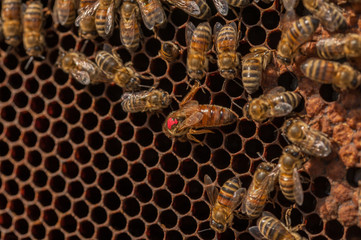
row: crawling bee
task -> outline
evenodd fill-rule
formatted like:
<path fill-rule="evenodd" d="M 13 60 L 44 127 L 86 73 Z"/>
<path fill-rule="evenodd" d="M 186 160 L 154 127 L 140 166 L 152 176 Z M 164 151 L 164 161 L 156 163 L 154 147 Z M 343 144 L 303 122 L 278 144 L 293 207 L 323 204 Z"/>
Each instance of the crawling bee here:
<path fill-rule="evenodd" d="M 3 34 L 5 38 L 5 42 L 9 45 L 13 47 L 15 47 L 19 45 L 21 41 L 22 28 L 21 21 L 21 0 L 3 0 L 2 5 L 1 15 L 2 27 Z"/>
<path fill-rule="evenodd" d="M 216 32 L 215 30 L 216 41 L 215 43 L 218 56 L 218 61 L 217 61 L 220 73 L 220 75 L 226 79 L 234 79 L 238 75 L 240 62 L 239 61 L 241 54 L 236 52 L 238 46 L 239 38 L 238 40 L 237 25 L 233 22 L 224 26 L 217 22 L 215 26 Z"/>
<path fill-rule="evenodd" d="M 131 62 L 127 62 L 124 66 L 122 61 L 118 55 L 114 51 L 112 55 L 106 51 L 98 51 L 95 59 L 96 63 L 102 71 L 106 74 L 109 79 L 113 79 L 114 82 L 123 88 L 127 91 L 135 91 L 139 89 L 140 81 L 139 76 L 131 67 Z"/>
<path fill-rule="evenodd" d="M 297 118 L 295 119 L 290 119 L 286 120 L 286 121 L 282 127 L 283 134 L 285 134 L 288 139 L 294 144 L 300 148 L 304 153 L 314 156 L 319 157 L 327 157 L 331 152 L 331 144 L 327 136 L 323 133 L 319 131 L 311 129 L 306 123 Z"/>
<path fill-rule="evenodd" d="M 300 46 L 311 38 L 318 26 L 320 21 L 316 18 L 309 16 L 305 16 L 293 22 L 289 29 L 282 33 L 281 39 L 278 45 L 277 52 L 277 57 L 283 64 L 290 65 L 297 51 Z"/>
<path fill-rule="evenodd" d="M 67 27 L 71 27 L 75 20 L 76 16 L 76 0 L 56 0 L 53 11 L 53 16 L 56 23 L 60 23 L 62 26 Z"/>
<path fill-rule="evenodd" d="M 302 98 L 300 94 L 288 91 L 287 91 L 282 87 L 276 87 L 270 91 L 266 94 L 262 95 L 259 97 L 251 100 L 244 108 L 244 114 L 249 118 L 261 122 L 268 118 L 279 117 L 285 116 L 291 113 L 293 109 L 297 107 L 301 101 Z"/>
<path fill-rule="evenodd" d="M 196 18 L 202 19 L 206 19 L 206 18 L 211 16 L 211 12 L 209 7 L 207 3 L 203 0 L 167 0 L 167 2 L 173 5 L 187 13 L 187 14 Z"/>
<path fill-rule="evenodd" d="M 321 58 L 329 60 L 338 60 L 344 58 L 353 58 L 361 56 L 361 37 L 359 34 L 349 33 L 345 35 L 343 34 L 338 34 L 331 37 L 319 40 L 316 44 L 317 55 Z"/>
<path fill-rule="evenodd" d="M 267 162 L 262 162 L 257 168 L 254 174 L 252 182 L 243 201 L 241 209 L 243 214 L 245 214 L 250 218 L 257 218 L 261 214 L 263 209 L 265 205 L 270 192 L 273 191 L 275 182 L 278 176 L 278 169 L 275 164 Z"/>
<path fill-rule="evenodd" d="M 171 112 L 167 117 L 163 126 L 163 130 L 164 134 L 170 138 L 177 138 L 181 141 L 188 139 L 203 144 L 192 135 L 207 133 L 213 133 L 209 130 L 203 128 L 208 128 L 222 126 L 231 124 L 238 120 L 238 115 L 230 109 L 216 105 L 199 105 L 197 101 L 192 99 L 200 87 L 198 82 L 196 81 L 190 92 L 185 97 L 180 104 L 180 109 L 176 111 Z"/>
<path fill-rule="evenodd" d="M 345 17 L 343 16 L 341 8 L 332 3 L 329 3 L 323 0 L 303 0 L 303 4 L 307 10 L 309 10 L 313 15 L 314 16 L 320 19 L 322 26 L 329 31 L 332 32 L 339 30 L 342 30 L 346 29 L 347 25 Z"/>
<path fill-rule="evenodd" d="M 302 63 L 300 68 L 304 75 L 309 78 L 320 83 L 331 84 L 343 91 L 347 89 L 355 89 L 361 85 L 361 73 L 353 68 L 347 63 L 343 64 L 336 62 L 318 59 L 311 58 Z"/>
<path fill-rule="evenodd" d="M 245 194 L 246 190 L 243 188 L 241 188 L 241 183 L 238 177 L 234 177 L 226 181 L 221 188 L 219 193 L 215 185 L 212 182 L 211 178 L 205 174 L 204 181 L 206 185 L 206 191 L 210 202 L 212 207 L 210 215 L 210 225 L 213 230 L 219 233 L 225 232 L 227 228 L 231 225 L 234 217 L 233 212 L 239 205 L 241 202 L 242 198 Z"/>
<path fill-rule="evenodd" d="M 93 15 L 85 14 L 84 13 L 87 9 L 91 7 L 97 0 L 80 0 L 78 13 L 79 15 L 76 19 L 75 21 L 75 25 L 79 27 L 79 36 L 85 39 L 90 40 L 95 39 L 98 35 L 95 24 L 95 18 Z"/>
<path fill-rule="evenodd" d="M 208 70 L 208 66 L 209 62 L 207 55 L 207 51 L 211 48 L 211 28 L 208 22 L 205 22 L 198 25 L 197 28 L 189 21 L 186 28 L 186 37 L 188 49 L 187 64 L 187 70 L 189 75 L 191 79 L 201 80 L 205 75 Z"/>
<path fill-rule="evenodd" d="M 140 18 L 140 14 L 138 5 L 134 2 L 130 0 L 126 0 L 128 1 L 123 1 L 123 3 L 120 10 L 120 38 L 122 43 L 128 50 L 132 52 L 136 50 L 139 46 L 141 34 L 139 21 L 138 21 Z"/>
<path fill-rule="evenodd" d="M 169 106 L 171 102 L 171 98 L 169 94 L 163 90 L 157 89 L 152 88 L 152 89 L 144 91 L 133 93 L 124 93 L 121 98 L 122 102 L 121 105 L 124 112 L 130 112 L 130 113 L 150 111 L 156 111 Z"/>
<path fill-rule="evenodd" d="M 170 41 L 169 41 L 162 42 L 160 51 L 159 49 L 159 54 L 161 57 L 163 59 L 169 62 L 171 62 L 175 61 L 178 57 L 180 53 L 180 50 L 179 46 L 174 43 Z"/>
<path fill-rule="evenodd" d="M 81 83 L 85 85 L 89 85 L 91 83 L 104 82 L 108 82 L 112 81 L 108 79 L 96 65 L 83 54 L 75 51 L 64 52 L 61 48 L 60 52 L 59 57 L 57 61 L 57 65 L 65 72 L 71 74 L 73 78 L 74 78 Z"/>
<path fill-rule="evenodd" d="M 143 20 L 144 24 L 149 30 L 153 30 L 154 27 L 158 26 L 162 26 L 166 21 L 166 16 L 162 6 L 159 0 L 136 0 L 140 8 L 140 10 Z"/>
<path fill-rule="evenodd" d="M 290 212 L 287 210 L 286 217 L 286 226 L 271 213 L 265 211 L 262 213 L 262 217 L 257 220 L 257 226 L 250 227 L 249 230 L 250 234 L 257 239 L 281 240 L 287 239 L 288 240 L 308 240 L 305 238 L 300 236 L 296 231 L 300 230 L 303 225 L 299 225 L 295 227 L 291 228 Z"/>
<path fill-rule="evenodd" d="M 290 145 L 284 148 L 282 155 L 279 160 L 279 167 L 280 171 L 279 176 L 279 182 L 280 188 L 285 198 L 291 201 L 295 201 L 298 205 L 302 205 L 304 196 L 303 195 L 303 191 L 300 178 L 298 171 L 303 165 L 305 161 L 304 155 L 303 155 L 298 147 L 294 145 Z"/>
<path fill-rule="evenodd" d="M 244 56 L 242 60 L 242 80 L 244 88 L 249 95 L 255 92 L 259 89 L 261 83 L 263 70 L 265 69 L 272 59 L 272 52 L 265 47 L 254 47 L 250 49 L 250 53 Z"/>
<path fill-rule="evenodd" d="M 23 25 L 24 29 L 23 38 L 24 47 L 28 55 L 34 57 L 41 57 L 45 49 L 45 42 L 43 26 L 43 6 L 40 1 L 34 1 L 30 2 L 25 11 L 23 21 Z"/>
<path fill-rule="evenodd" d="M 90 5 L 88 5 L 81 9 L 81 13 L 78 17 L 76 21 L 81 22 L 82 20 L 94 15 L 95 17 L 95 27 L 100 37 L 107 39 L 112 35 L 114 27 L 115 12 L 114 10 L 119 4 L 119 0 L 97 0 L 97 1 L 93 3 Z"/>

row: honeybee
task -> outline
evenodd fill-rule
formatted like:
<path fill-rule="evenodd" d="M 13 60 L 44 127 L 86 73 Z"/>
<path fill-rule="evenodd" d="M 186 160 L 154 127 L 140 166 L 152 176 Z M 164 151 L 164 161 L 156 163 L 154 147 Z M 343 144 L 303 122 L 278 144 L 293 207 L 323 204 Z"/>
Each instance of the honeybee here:
<path fill-rule="evenodd" d="M 43 6 L 40 1 L 34 1 L 30 2 L 25 11 L 23 21 L 23 25 L 24 29 L 23 38 L 24 47 L 28 55 L 34 57 L 41 57 L 42 54 L 45 48 L 45 41 L 43 27 Z"/>
<path fill-rule="evenodd" d="M 278 175 L 278 169 L 275 164 L 267 162 L 262 162 L 257 168 L 254 174 L 252 182 L 243 201 L 241 209 L 243 214 L 245 214 L 250 218 L 257 218 L 261 213 L 265 205 L 270 192 L 274 190 L 274 185 Z"/>
<path fill-rule="evenodd" d="M 171 62 L 175 61 L 178 57 L 180 53 L 180 49 L 179 46 L 174 43 L 170 41 L 166 41 L 161 43 L 161 49 L 159 50 L 159 54 L 161 57 L 163 59 L 169 62 Z"/>
<path fill-rule="evenodd" d="M 181 141 L 188 139 L 203 144 L 192 135 L 207 133 L 214 133 L 209 130 L 203 128 L 208 128 L 222 126 L 231 124 L 238 120 L 238 115 L 230 109 L 216 105 L 211 105 L 207 104 L 203 105 L 199 105 L 197 101 L 192 99 L 200 87 L 198 81 L 196 81 L 190 92 L 187 94 L 180 104 L 180 109 L 176 111 L 171 112 L 167 117 L 163 125 L 163 131 L 166 136 L 170 138 L 177 138 Z"/>
<path fill-rule="evenodd" d="M 137 4 L 131 0 L 126 0 L 128 1 L 123 1 L 123 3 L 120 10 L 120 38 L 122 43 L 128 50 L 132 52 L 136 50 L 139 46 L 141 34 L 139 21 L 138 20 L 140 19 L 140 15 L 139 8 Z"/>
<path fill-rule="evenodd" d="M 336 60 L 341 59 L 346 57 L 348 58 L 352 58 L 361 56 L 361 37 L 359 34 L 349 33 L 345 35 L 341 34 L 335 35 L 329 38 L 325 38 L 320 40 L 316 43 L 316 47 L 317 53 L 320 58 L 331 60 Z"/>
<path fill-rule="evenodd" d="M 75 23 L 76 26 L 79 27 L 79 36 L 85 39 L 90 40 L 95 39 L 98 35 L 95 24 L 95 17 L 92 15 L 82 13 L 88 8 L 92 6 L 97 0 L 80 0 L 79 8 L 78 13 L 80 15 L 76 18 Z"/>
<path fill-rule="evenodd" d="M 106 74 L 109 79 L 113 79 L 114 82 L 120 86 L 126 91 L 135 91 L 139 89 L 140 85 L 140 80 L 138 75 L 131 67 L 131 61 L 123 65 L 123 63 L 119 56 L 114 52 L 111 54 L 106 51 L 98 51 L 95 59 L 96 63 L 102 71 Z"/>
<path fill-rule="evenodd" d="M 233 212 L 240 204 L 243 196 L 245 195 L 246 191 L 243 187 L 242 189 L 240 180 L 236 177 L 231 178 L 224 183 L 219 192 L 215 185 L 212 182 L 211 178 L 207 175 L 204 176 L 204 181 L 206 185 L 206 190 L 210 203 L 212 207 L 210 215 L 210 225 L 213 230 L 219 233 L 225 232 L 227 228 L 231 225 L 234 217 Z"/>
<path fill-rule="evenodd" d="M 19 45 L 21 41 L 22 28 L 21 21 L 21 0 L 3 0 L 2 4 L 1 17 L 2 26 L 0 25 L 2 29 L 4 37 L 5 37 L 5 42 L 9 45 L 13 47 L 15 47 Z"/>
<path fill-rule="evenodd" d="M 211 13 L 210 9 L 207 3 L 203 0 L 167 0 L 167 2 L 173 5 L 187 13 L 188 15 L 201 19 L 205 19 L 206 17 L 210 17 Z"/>
<path fill-rule="evenodd" d="M 171 98 L 168 92 L 158 89 L 151 88 L 153 89 L 134 93 L 124 93 L 121 98 L 122 102 L 121 105 L 124 112 L 128 112 L 133 113 L 137 112 L 154 111 L 159 110 L 163 108 L 167 108 L 171 102 Z"/>
<path fill-rule="evenodd" d="M 298 147 L 294 145 L 286 146 L 279 160 L 279 167 L 280 171 L 279 176 L 279 182 L 280 188 L 285 198 L 291 201 L 295 201 L 298 205 L 302 205 L 304 197 L 300 177 L 298 170 L 302 167 L 305 162 L 304 156 Z"/>
<path fill-rule="evenodd" d="M 249 231 L 252 236 L 257 239 L 281 240 L 285 239 L 290 240 L 306 240 L 308 239 L 299 235 L 296 231 L 300 230 L 303 225 L 299 225 L 291 228 L 291 223 L 290 216 L 286 216 L 286 226 L 271 213 L 266 211 L 262 213 L 262 217 L 257 220 L 257 226 L 253 226 L 249 228 Z M 287 211 L 286 215 L 289 215 L 289 211 Z"/>
<path fill-rule="evenodd" d="M 59 23 L 63 26 L 66 27 L 72 27 L 70 26 L 74 23 L 76 16 L 76 0 L 56 0 L 54 7 L 53 14 L 55 22 Z"/>
<path fill-rule="evenodd" d="M 343 16 L 341 8 L 332 3 L 329 3 L 323 0 L 303 0 L 303 4 L 307 10 L 309 10 L 313 15 L 314 16 L 320 19 L 322 26 L 326 29 L 331 32 L 333 32 L 337 30 L 342 30 L 346 28 L 347 27 L 347 23 L 345 17 Z"/>
<path fill-rule="evenodd" d="M 57 65 L 65 72 L 71 74 L 73 78 L 74 78 L 81 83 L 85 85 L 89 85 L 91 83 L 104 82 L 108 82 L 112 81 L 108 79 L 97 66 L 82 53 L 71 50 L 67 52 L 61 49 L 60 50 L 59 57 L 57 61 Z"/>
<path fill-rule="evenodd" d="M 211 28 L 208 22 L 204 22 L 199 24 L 196 29 L 192 22 L 188 22 L 186 29 L 186 40 L 188 48 L 187 65 L 187 70 L 189 75 L 191 79 L 201 80 L 205 75 L 208 69 L 209 60 L 207 56 L 207 52 L 211 46 Z"/>
<path fill-rule="evenodd" d="M 250 119 L 255 120 L 261 122 L 268 118 L 279 117 L 285 116 L 291 113 L 293 109 L 294 109 L 298 106 L 302 99 L 301 95 L 293 92 L 287 91 L 282 87 L 276 87 L 270 91 L 266 94 L 260 96 L 260 97 L 253 99 L 243 108 L 244 114 L 246 116 Z"/>
<path fill-rule="evenodd" d="M 107 39 L 112 35 L 114 27 L 114 23 L 115 15 L 114 9 L 119 5 L 119 0 L 97 0 L 97 1 L 93 3 L 90 5 L 88 5 L 81 9 L 81 13 L 78 17 L 76 21 L 80 22 L 84 19 L 94 15 L 95 17 L 95 27 L 100 37 Z"/>
<path fill-rule="evenodd" d="M 218 60 L 217 63 L 220 71 L 220 75 L 226 79 L 234 79 L 238 75 L 241 55 L 236 52 L 238 45 L 238 38 L 237 27 L 235 23 L 233 22 L 224 26 L 217 22 L 215 25 L 216 33 L 215 32 L 216 38 L 216 48 L 218 56 Z"/>
<path fill-rule="evenodd" d="M 250 0 L 227 0 L 228 4 L 232 6 L 242 8 L 248 6 L 250 4 Z"/>
<path fill-rule="evenodd" d="M 294 144 L 300 148 L 304 153 L 314 156 L 319 157 L 324 157 L 328 156 L 331 152 L 331 144 L 327 136 L 323 133 L 319 131 L 311 129 L 306 123 L 297 118 L 295 119 L 290 119 L 286 120 L 286 121 L 282 127 L 283 134 L 285 134 L 288 139 Z"/>
<path fill-rule="evenodd" d="M 152 29 L 156 26 L 162 26 L 166 21 L 166 16 L 162 6 L 159 0 L 136 0 L 140 8 L 140 11 L 143 19 L 144 25 L 150 30 L 154 30 Z"/>
<path fill-rule="evenodd" d="M 288 29 L 282 33 L 281 39 L 278 45 L 277 52 L 277 57 L 283 64 L 290 65 L 298 48 L 305 42 L 309 40 L 312 36 L 318 26 L 320 21 L 316 18 L 309 16 L 305 16 L 293 22 L 289 29 Z"/>
<path fill-rule="evenodd" d="M 337 62 L 330 61 L 312 58 L 302 63 L 300 68 L 304 75 L 309 78 L 313 80 L 321 83 L 332 84 L 336 87 L 343 91 L 347 89 L 355 89 L 361 85 L 361 76 L 360 72 L 356 70 L 346 63 L 345 64 L 341 64 Z"/>
<path fill-rule="evenodd" d="M 255 92 L 259 89 L 261 83 L 263 70 L 266 69 L 267 65 L 271 62 L 272 58 L 272 52 L 265 47 L 253 47 L 248 54 L 243 57 L 242 62 L 242 80 L 244 88 L 249 95 Z"/>

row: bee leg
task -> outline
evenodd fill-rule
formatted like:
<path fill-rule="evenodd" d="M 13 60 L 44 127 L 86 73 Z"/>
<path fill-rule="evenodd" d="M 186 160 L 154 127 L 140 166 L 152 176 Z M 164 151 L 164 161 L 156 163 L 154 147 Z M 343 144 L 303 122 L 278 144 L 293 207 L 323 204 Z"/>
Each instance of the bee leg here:
<path fill-rule="evenodd" d="M 203 146 L 203 143 L 197 139 L 190 133 L 188 132 L 186 135 L 189 140 L 196 142 Z"/>
<path fill-rule="evenodd" d="M 211 62 L 213 64 L 217 63 L 217 59 L 215 59 L 212 55 L 208 55 L 208 59 L 210 63 Z"/>
<path fill-rule="evenodd" d="M 183 106 L 184 105 L 192 99 L 193 99 L 194 96 L 200 87 L 200 85 L 199 81 L 195 81 L 195 82 L 190 91 L 184 98 L 180 104 L 180 106 Z"/>

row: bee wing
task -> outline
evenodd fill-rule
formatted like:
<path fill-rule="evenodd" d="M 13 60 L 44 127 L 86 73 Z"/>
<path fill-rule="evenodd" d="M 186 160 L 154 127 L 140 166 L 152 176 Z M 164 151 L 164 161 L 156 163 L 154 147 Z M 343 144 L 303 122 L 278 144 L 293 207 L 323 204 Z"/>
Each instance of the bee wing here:
<path fill-rule="evenodd" d="M 226 0 L 213 0 L 213 2 L 219 13 L 220 13 L 224 16 L 226 16 L 228 13 L 228 4 Z"/>
<path fill-rule="evenodd" d="M 190 15 L 198 16 L 201 12 L 199 7 L 197 3 L 195 1 L 191 0 L 168 0 L 168 2 L 169 2 L 187 13 Z"/>
<path fill-rule="evenodd" d="M 320 157 L 324 157 L 328 156 L 331 152 L 330 143 L 328 143 L 328 144 L 324 142 L 312 132 L 308 130 L 308 131 L 306 134 L 307 137 L 305 141 L 301 141 L 300 144 L 299 144 L 303 151 L 307 151 L 310 155 L 312 155 Z M 310 144 L 311 141 L 314 144 Z"/>
<path fill-rule="evenodd" d="M 54 12 L 54 21 L 56 17 L 56 22 L 59 22 L 61 25 L 65 25 L 69 17 L 70 13 L 70 9 L 72 2 L 70 1 L 63 1 L 62 4 L 63 5 L 61 9 L 62 13 L 62 15 L 65 17 L 60 18 L 58 14 L 59 8 L 60 3 L 59 0 L 56 0 L 54 7 L 53 14 Z"/>
<path fill-rule="evenodd" d="M 274 117 L 280 117 L 285 116 L 292 112 L 293 108 L 289 103 L 285 103 L 279 102 L 281 103 L 277 103 L 271 110 L 271 115 Z"/>
<path fill-rule="evenodd" d="M 216 22 L 213 28 L 214 39 L 215 45 L 217 45 L 217 41 L 218 35 L 223 26 L 221 23 L 217 22 Z"/>
<path fill-rule="evenodd" d="M 114 26 L 114 0 L 110 5 L 108 9 L 107 10 L 107 16 L 105 28 L 105 33 L 106 35 L 111 34 L 112 31 Z"/>
<path fill-rule="evenodd" d="M 249 232 L 254 238 L 258 240 L 263 239 L 264 239 L 264 237 L 261 233 L 258 228 L 258 226 L 253 226 L 249 228 Z"/>
<path fill-rule="evenodd" d="M 207 175 L 205 175 L 204 178 L 204 182 L 206 185 L 206 189 L 207 195 L 212 206 L 216 203 L 216 200 L 218 196 L 218 190 L 215 185 L 214 183 L 213 185 L 211 178 Z"/>
<path fill-rule="evenodd" d="M 196 112 L 194 113 L 184 120 L 180 125 L 180 130 L 184 129 L 185 128 L 191 127 L 196 124 L 200 122 L 201 121 L 203 117 L 203 113 L 199 112 Z"/>
<path fill-rule="evenodd" d="M 230 206 L 231 211 L 229 212 L 232 212 L 238 207 L 242 200 L 242 197 L 244 197 L 246 193 L 246 192 L 245 188 L 240 188 L 236 191 L 235 191 L 232 197 Z M 239 177 L 233 177 L 236 178 L 240 182 L 238 178 Z"/>
<path fill-rule="evenodd" d="M 302 205 L 303 203 L 304 197 L 303 190 L 299 174 L 297 169 L 295 167 L 293 170 L 293 175 L 294 187 L 293 191 L 294 191 L 295 200 L 298 205 Z"/>
<path fill-rule="evenodd" d="M 124 40 L 125 34 L 122 33 L 122 28 L 126 29 L 126 31 L 133 31 L 132 34 L 127 34 L 126 37 L 129 38 L 129 42 L 133 42 L 133 41 L 135 38 L 134 30 L 136 29 L 135 24 L 136 26 L 137 19 L 136 8 L 134 8 L 132 13 L 129 19 L 126 19 L 123 17 L 120 18 L 120 25 L 124 28 L 120 27 L 120 38 L 123 45 L 125 45 L 125 41 Z"/>
<path fill-rule="evenodd" d="M 166 18 L 165 15 L 164 11 L 161 4 L 160 4 L 159 0 L 149 0 L 147 4 L 139 0 L 137 0 L 142 16 L 144 24 L 149 30 L 153 30 L 153 29 L 156 24 L 160 24 L 164 22 Z M 153 16 L 155 11 L 159 11 L 162 13 L 161 14 L 160 18 L 150 17 Z"/>
<path fill-rule="evenodd" d="M 287 12 L 288 11 L 293 11 L 296 6 L 297 2 L 297 0 L 283 0 L 283 5 Z"/>
<path fill-rule="evenodd" d="M 86 71 L 75 69 L 76 70 L 71 70 L 70 72 L 71 74 L 76 80 L 85 85 L 89 85 L 90 83 L 90 76 L 88 72 Z"/>
<path fill-rule="evenodd" d="M 195 27 L 193 23 L 189 21 L 187 25 L 186 26 L 186 43 L 188 47 L 191 42 L 192 36 L 195 29 Z"/>
<path fill-rule="evenodd" d="M 94 15 L 96 11 L 100 4 L 100 1 L 102 0 L 99 0 L 94 3 L 95 4 L 89 5 L 88 5 L 78 10 L 79 15 L 76 19 L 75 21 L 75 25 L 78 27 L 79 26 L 81 21 L 86 17 Z"/>

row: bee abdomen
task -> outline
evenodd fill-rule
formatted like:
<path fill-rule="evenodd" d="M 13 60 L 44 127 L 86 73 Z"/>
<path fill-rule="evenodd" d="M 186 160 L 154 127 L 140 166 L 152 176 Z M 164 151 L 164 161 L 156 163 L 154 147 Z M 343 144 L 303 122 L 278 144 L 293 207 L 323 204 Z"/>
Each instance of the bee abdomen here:
<path fill-rule="evenodd" d="M 259 220 L 258 225 L 259 230 L 267 239 L 274 240 L 282 240 L 286 239 L 291 240 L 295 240 L 295 239 L 282 224 L 278 220 L 273 218 L 269 216 L 264 216 Z"/>
<path fill-rule="evenodd" d="M 4 0 L 2 6 L 1 16 L 3 20 L 13 20 L 20 19 L 20 12 L 21 4 L 21 0 Z"/>
<path fill-rule="evenodd" d="M 279 176 L 279 182 L 280 188 L 283 194 L 288 200 L 293 201 L 295 200 L 294 191 L 294 183 L 292 173 L 291 174 L 283 172 L 281 172 Z"/>
<path fill-rule="evenodd" d="M 232 6 L 239 7 L 245 7 L 245 6 L 249 5 L 250 1 L 248 0 L 227 0 L 228 4 Z"/>
<path fill-rule="evenodd" d="M 111 73 L 115 74 L 115 70 L 118 65 L 113 56 L 109 53 L 105 51 L 99 51 L 96 56 L 95 60 L 99 68 L 101 68 L 104 72 Z"/>
<path fill-rule="evenodd" d="M 42 20 L 43 22 L 42 15 L 42 4 L 39 2 L 31 2 L 28 6 L 25 12 L 24 17 L 24 31 L 40 31 L 42 27 Z"/>
<path fill-rule="evenodd" d="M 282 101 L 289 104 L 293 107 L 293 109 L 297 107 L 299 104 L 302 98 L 300 94 L 292 92 L 282 92 L 280 96 L 280 100 L 284 100 Z"/>
<path fill-rule="evenodd" d="M 145 102 L 140 98 L 136 96 L 138 95 L 131 95 L 130 97 L 122 101 L 121 105 L 124 112 L 129 112 L 131 113 L 144 111 L 145 107 Z"/>
<path fill-rule="evenodd" d="M 317 81 L 321 83 L 331 83 L 335 76 L 335 74 L 337 70 L 338 63 L 324 60 L 316 59 L 310 59 L 301 64 L 301 70 L 305 76 L 313 80 Z"/>
<path fill-rule="evenodd" d="M 332 39 L 327 39 L 318 41 L 316 45 L 316 50 L 319 57 L 330 60 L 335 59 L 333 60 L 344 58 L 345 56 L 344 48 L 344 44 L 340 44 L 337 40 L 335 42 L 335 39 L 331 38 Z"/>
<path fill-rule="evenodd" d="M 204 114 L 202 119 L 200 123 L 196 124 L 195 127 L 214 127 L 226 125 L 230 124 L 236 121 L 238 118 L 237 114 L 231 110 L 230 109 L 215 105 L 200 105 L 199 107 L 201 112 Z"/>
<path fill-rule="evenodd" d="M 301 18 L 297 21 L 294 22 L 291 27 L 287 33 L 286 37 L 293 47 L 293 49 L 295 49 L 299 47 L 299 46 L 310 38 L 318 26 L 320 21 L 316 18 L 310 16 L 306 16 L 306 17 Z"/>
<path fill-rule="evenodd" d="M 222 28 L 217 37 L 217 51 L 221 52 L 226 51 L 234 51 L 236 50 L 237 42 L 237 37 L 234 28 L 231 26 L 226 26 Z"/>
<path fill-rule="evenodd" d="M 204 25 L 202 26 L 198 26 L 194 31 L 192 39 L 190 45 L 190 49 L 192 49 L 198 52 L 205 52 L 209 47 L 211 40 L 211 30 L 209 26 L 208 25 Z"/>
<path fill-rule="evenodd" d="M 242 65 L 242 80 L 245 90 L 250 94 L 251 94 L 257 91 L 260 85 L 260 83 L 262 79 L 262 67 L 260 61 L 257 59 L 248 59 L 244 61 Z"/>
<path fill-rule="evenodd" d="M 67 19 L 65 23 L 64 24 L 65 27 L 69 27 L 74 23 L 76 16 L 76 12 L 74 2 L 71 0 L 63 0 L 63 2 L 62 4 L 58 4 L 57 12 L 58 16 L 60 22 L 64 22 L 65 19 Z"/>
<path fill-rule="evenodd" d="M 247 202 L 246 205 L 246 211 L 247 215 L 251 218 L 257 218 L 261 213 L 265 205 L 268 195 L 256 196 L 255 198 L 254 194 L 250 193 L 248 196 Z"/>
<path fill-rule="evenodd" d="M 217 202 L 222 205 L 224 206 L 228 206 L 233 197 L 234 193 L 240 188 L 239 181 L 238 183 L 237 179 L 231 178 L 233 179 L 230 179 L 223 185 L 217 198 Z"/>
<path fill-rule="evenodd" d="M 198 0 L 197 2 L 200 9 L 201 14 L 198 16 L 197 17 L 197 18 L 202 19 L 203 19 L 211 15 L 211 12 L 209 7 L 205 2 L 204 4 L 203 0 Z"/>

